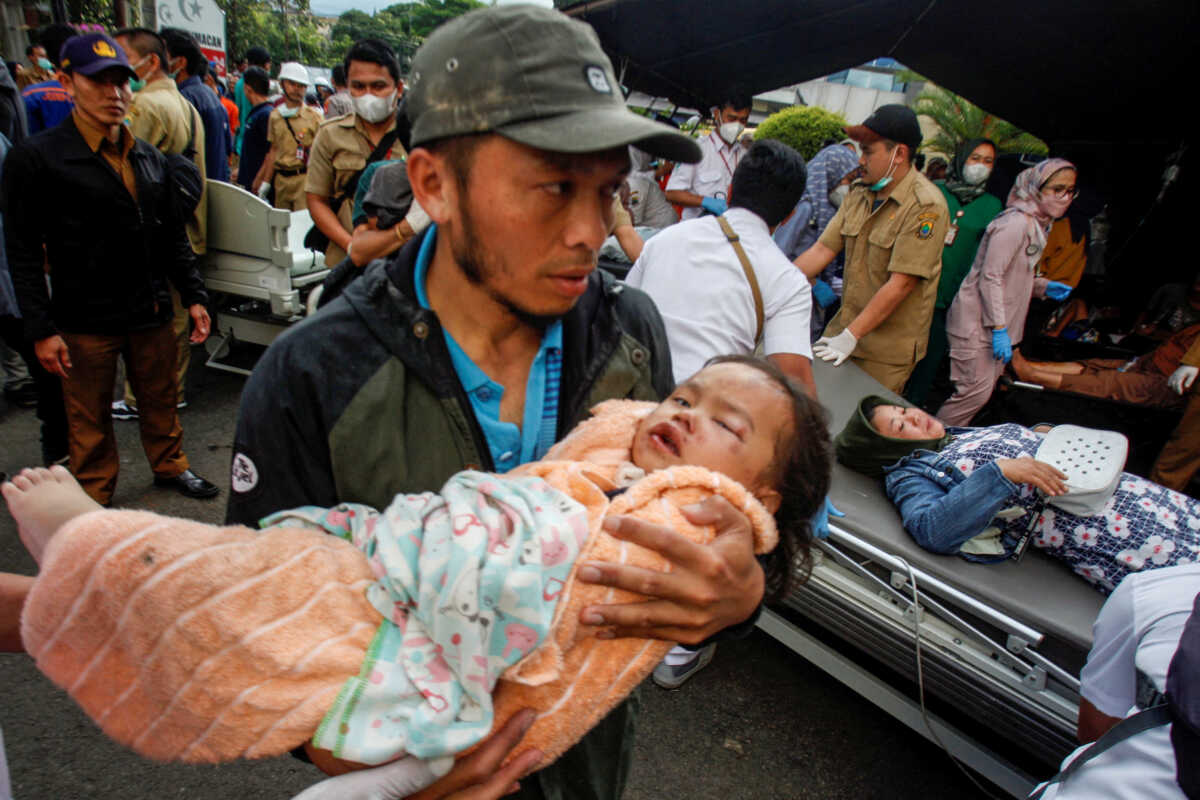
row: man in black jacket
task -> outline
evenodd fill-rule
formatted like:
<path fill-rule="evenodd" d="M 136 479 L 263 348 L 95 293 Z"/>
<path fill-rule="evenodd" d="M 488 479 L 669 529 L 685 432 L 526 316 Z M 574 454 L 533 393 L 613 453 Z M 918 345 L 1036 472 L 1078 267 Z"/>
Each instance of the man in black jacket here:
<path fill-rule="evenodd" d="M 129 83 L 134 74 L 121 48 L 105 34 L 94 33 L 69 39 L 61 53 L 62 82 L 76 104 L 71 116 L 56 127 L 33 136 L 10 153 L 4 169 L 5 235 L 10 269 L 28 336 L 43 367 L 61 377 L 70 430 L 70 465 L 88 495 L 107 505 L 115 488 L 119 464 L 110 408 L 117 356 L 122 353 L 141 412 L 141 438 L 157 484 L 172 487 L 191 497 L 213 497 L 218 488 L 191 471 L 182 449 L 182 431 L 175 406 L 175 346 L 170 324 L 172 309 L 167 280 L 177 288 L 194 324 L 193 343 L 206 339 L 210 325 L 203 288 L 180 216 L 173 208 L 166 158 L 148 144 L 134 138 L 122 124 L 131 98 Z M 43 265 L 48 261 L 54 294 L 48 294 Z"/>
<path fill-rule="evenodd" d="M 236 436 L 228 519 L 252 525 L 268 512 L 311 503 L 361 502 L 384 508 L 397 492 L 437 491 L 449 476 L 465 468 L 502 472 L 539 457 L 600 401 L 613 398 L 657 399 L 671 389 L 670 357 L 661 319 L 647 296 L 595 271 L 597 254 L 612 222 L 613 196 L 629 170 L 627 144 L 676 161 L 695 162 L 700 154 L 690 138 L 627 111 L 611 65 L 591 28 L 550 9 L 510 5 L 475 11 L 439 27 L 414 56 L 408 113 L 413 132 L 408 172 L 415 196 L 435 223 L 386 262 L 374 261 L 340 298 L 278 339 L 259 362 L 244 391 Z M 699 512 L 720 534 L 712 547 L 693 545 L 669 528 L 622 520 L 614 534 L 662 552 L 675 565 L 670 575 L 658 576 L 646 603 L 586 608 L 581 621 L 617 636 L 638 635 L 697 643 L 752 616 L 763 594 L 762 573 L 752 555 L 748 520 L 727 503 L 715 503 Z M 551 767 L 522 782 L 522 798 L 618 798 L 627 775 L 635 704 L 625 703 Z M 647 576 L 627 567 L 603 563 L 582 568 L 579 577 L 590 582 L 645 591 Z M 434 796 L 474 782 L 458 767 L 439 783 Z M 499 797 L 512 779 L 477 787 L 479 797 Z"/>

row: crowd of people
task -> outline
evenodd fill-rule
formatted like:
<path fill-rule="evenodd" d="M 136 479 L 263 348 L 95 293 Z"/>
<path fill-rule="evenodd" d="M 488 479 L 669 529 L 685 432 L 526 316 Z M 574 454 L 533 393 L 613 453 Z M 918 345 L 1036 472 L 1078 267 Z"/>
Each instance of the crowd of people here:
<path fill-rule="evenodd" d="M 0 78 L 0 123 L 0 332 L 7 347 L 5 398 L 38 409 L 44 465 L 4 484 L 4 497 L 42 571 L 37 581 L 0 575 L 0 641 L 50 663 L 32 626 L 16 638 L 13 609 L 54 618 L 77 560 L 100 534 L 128 542 L 133 575 L 144 536 L 196 562 L 220 542 L 252 542 L 261 521 L 276 535 L 339 540 L 347 585 L 367 584 L 358 637 L 316 715 L 278 753 L 300 744 L 327 771 L 388 762 L 366 773 L 329 779 L 305 796 L 340 797 L 386 785 L 391 795 L 499 797 L 525 771 L 520 797 L 619 797 L 629 765 L 634 720 L 625 675 L 677 689 L 711 661 L 718 641 L 746 634 L 761 608 L 804 572 L 812 539 L 826 533 L 834 443 L 820 407 L 812 359 L 854 364 L 894 395 L 865 399 L 835 444 L 839 461 L 878 476 L 920 546 L 978 561 L 1006 559 L 1037 519 L 1035 543 L 1117 601 L 1155 582 L 1141 573 L 1185 571 L 1200 551 L 1200 503 L 1182 493 L 1200 467 L 1200 284 L 1163 289 L 1124 341 L 1143 345 L 1134 358 L 1052 362 L 1022 356 L 1023 341 L 1087 330 L 1098 314 L 1077 297 L 1087 253 L 1068 216 L 1081 176 L 1072 161 L 1050 157 L 1020 172 L 1004 199 L 989 191 L 999 150 L 982 138 L 917 168 L 923 132 L 912 109 L 885 104 L 808 160 L 780 141 L 745 139 L 753 99 L 737 89 L 713 101 L 710 130 L 696 137 L 630 111 L 593 30 L 554 11 L 512 5 L 473 12 L 442 26 L 419 48 L 407 77 L 386 43 L 356 41 L 328 81 L 254 46 L 225 77 L 184 30 L 132 28 L 102 34 L 51 24 Z M 137 420 L 156 484 L 205 500 L 222 488 L 192 471 L 181 441 L 191 347 L 210 334 L 209 300 L 197 264 L 206 251 L 206 180 L 232 182 L 271 205 L 312 218 L 306 242 L 332 270 L 321 308 L 268 349 L 245 384 L 234 442 L 225 528 L 217 540 L 180 521 L 109 511 L 120 467 L 112 420 Z M 1011 425 L 968 429 L 1009 369 L 1018 382 L 1183 412 L 1149 479 L 1125 474 L 1095 515 L 1045 512 L 1044 498 L 1066 494 L 1068 476 L 1035 458 L 1042 433 Z M 1096 737 L 1140 704 L 1085 686 L 1080 730 Z M 84 708 L 140 753 L 179 742 L 187 727 L 121 733 L 119 704 Z M 532 737 L 533 748 L 500 767 L 533 719 L 567 703 L 587 724 Z M 1113 758 L 1084 758 L 1048 790 L 1065 798 L 1112 767 Z M 170 757 L 222 760 L 251 752 L 217 753 L 193 740 Z M 195 580 L 237 586 L 234 560 L 223 560 Z M 175 698 L 178 667 L 138 678 Z M 287 603 L 294 585 L 258 588 L 261 604 Z M 1125 649 L 1108 604 L 1096 629 Z M 564 668 L 595 648 L 606 672 Z M 669 650 L 619 649 L 627 638 L 678 643 Z M 1172 611 L 1170 654 L 1184 637 L 1183 606 Z M 624 280 L 596 267 L 597 255 L 626 265 Z M 606 691 L 604 703 L 575 695 L 576 682 Z M 326 635 L 318 614 L 298 624 L 310 638 Z M 54 659 L 60 682 L 83 665 Z M 124 364 L 125 396 L 112 397 L 120 359 Z M 1093 672 L 1111 655 L 1098 635 Z M 1052 306 L 1051 320 L 1029 311 L 1036 299 Z M 1171 684 L 1163 659 L 1155 686 Z"/>

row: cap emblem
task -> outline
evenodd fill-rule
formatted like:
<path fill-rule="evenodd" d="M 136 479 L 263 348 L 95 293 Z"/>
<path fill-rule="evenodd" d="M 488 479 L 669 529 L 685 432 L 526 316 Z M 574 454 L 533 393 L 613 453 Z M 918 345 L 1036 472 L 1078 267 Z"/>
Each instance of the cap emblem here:
<path fill-rule="evenodd" d="M 585 69 L 585 76 L 591 88 L 598 93 L 607 94 L 611 94 L 612 90 L 607 77 L 603 68 L 597 65 L 588 65 Z"/>
<path fill-rule="evenodd" d="M 115 50 L 105 41 L 101 39 L 94 42 L 92 49 L 94 53 L 102 57 L 109 58 L 115 58 L 116 56 Z"/>

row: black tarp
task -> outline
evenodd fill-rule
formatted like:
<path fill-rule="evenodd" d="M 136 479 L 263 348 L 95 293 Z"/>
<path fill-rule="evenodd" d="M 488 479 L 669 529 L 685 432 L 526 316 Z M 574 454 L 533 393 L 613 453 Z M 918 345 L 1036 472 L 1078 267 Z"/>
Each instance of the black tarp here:
<path fill-rule="evenodd" d="M 557 7 L 594 26 L 626 87 L 704 110 L 728 87 L 735 84 L 756 93 L 823 76 L 883 56 L 891 56 L 926 77 L 1047 140 L 1097 140 L 1109 142 L 1178 141 L 1185 135 L 1185 117 L 1194 95 L 1197 0 L 1101 3 L 1016 0 L 994 3 L 923 0 L 558 0 Z"/>

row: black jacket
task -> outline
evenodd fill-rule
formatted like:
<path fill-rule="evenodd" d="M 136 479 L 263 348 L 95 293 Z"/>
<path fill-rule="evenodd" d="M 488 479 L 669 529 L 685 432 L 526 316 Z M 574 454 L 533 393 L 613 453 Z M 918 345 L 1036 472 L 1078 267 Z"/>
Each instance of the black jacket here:
<path fill-rule="evenodd" d="M 176 287 L 185 306 L 207 301 L 182 220 L 173 215 L 165 157 L 149 144 L 136 139 L 128 155 L 136 177 L 138 199 L 135 203 L 118 175 L 99 154 L 91 151 L 71 116 L 57 126 L 32 136 L 10 152 L 3 170 L 4 229 L 9 265 L 29 339 L 36 341 L 61 332 L 114 334 L 161 325 L 173 316 L 168 281 Z M 53 297 L 47 291 L 43 268 L 43 248 L 50 265 Z"/>
<path fill-rule="evenodd" d="M 376 261 L 337 299 L 280 337 L 260 359 L 243 392 L 235 442 L 232 486 L 227 520 L 252 525 L 270 512 L 309 504 L 332 506 L 340 502 L 360 502 L 384 509 L 398 492 L 437 491 L 452 474 L 467 468 L 490 470 L 493 466 L 487 443 L 455 371 L 435 312 L 420 307 L 415 298 L 412 272 L 423 235 L 410 242 L 389 262 Z M 672 390 L 670 358 L 663 324 L 649 297 L 597 270 L 591 277 L 588 289 L 564 319 L 564 345 L 558 426 L 560 439 L 601 400 L 622 397 L 655 400 Z"/>

